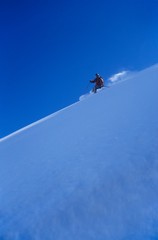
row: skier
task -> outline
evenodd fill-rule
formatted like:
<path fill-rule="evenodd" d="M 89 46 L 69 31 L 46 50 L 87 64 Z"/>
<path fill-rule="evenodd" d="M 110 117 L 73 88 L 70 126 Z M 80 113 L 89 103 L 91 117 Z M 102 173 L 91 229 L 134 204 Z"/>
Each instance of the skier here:
<path fill-rule="evenodd" d="M 103 87 L 104 87 L 104 81 L 102 77 L 98 74 L 96 74 L 96 76 L 94 80 L 90 80 L 91 83 L 95 83 L 95 85 L 92 91 L 95 93 L 97 92 L 97 89 L 99 89 Z"/>

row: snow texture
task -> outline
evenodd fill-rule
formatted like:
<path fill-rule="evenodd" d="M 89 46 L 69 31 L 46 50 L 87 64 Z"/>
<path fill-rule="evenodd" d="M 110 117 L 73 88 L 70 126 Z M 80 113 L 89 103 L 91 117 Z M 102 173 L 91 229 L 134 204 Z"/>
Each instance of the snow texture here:
<path fill-rule="evenodd" d="M 158 239 L 158 113 L 157 109 L 158 97 L 158 64 L 135 74 L 129 79 L 95 94 L 45 118 L 1 140 L 0 145 L 0 240 L 104 240 L 149 240 Z"/>

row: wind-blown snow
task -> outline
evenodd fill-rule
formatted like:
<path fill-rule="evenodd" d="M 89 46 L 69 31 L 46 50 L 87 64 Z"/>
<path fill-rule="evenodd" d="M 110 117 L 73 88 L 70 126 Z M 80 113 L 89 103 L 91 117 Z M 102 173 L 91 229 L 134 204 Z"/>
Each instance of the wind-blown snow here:
<path fill-rule="evenodd" d="M 125 81 L 135 77 L 137 73 L 138 72 L 133 71 L 135 72 L 125 70 L 123 71 L 118 73 L 111 76 L 107 81 L 109 85 L 112 85 L 122 81 Z"/>
<path fill-rule="evenodd" d="M 158 64 L 138 73 L 129 79 L 97 93 L 32 125 L 8 137 L 1 140 L 0 147 L 0 239 L 7 240 L 104 240 L 141 240 L 158 239 L 158 113 L 157 108 L 158 96 L 157 92 L 158 86 Z"/>

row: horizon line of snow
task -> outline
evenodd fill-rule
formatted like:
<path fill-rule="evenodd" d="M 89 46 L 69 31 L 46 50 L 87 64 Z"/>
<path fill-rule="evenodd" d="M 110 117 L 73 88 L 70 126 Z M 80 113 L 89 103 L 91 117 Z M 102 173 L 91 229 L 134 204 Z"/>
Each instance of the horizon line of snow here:
<path fill-rule="evenodd" d="M 4 137 L 0 138 L 0 142 L 7 140 L 7 139 L 12 137 L 36 125 L 41 123 L 42 122 L 51 118 L 52 117 L 53 117 L 63 111 L 81 102 L 80 101 L 80 100 L 76 102 L 55 112 L 32 123 L 27 125 L 28 126 L 23 127 Z M 117 82 L 120 83 L 123 81 L 133 78 L 137 75 L 143 73 L 141 72 L 148 71 L 150 69 L 154 68 L 158 68 L 158 63 L 155 64 L 149 67 L 139 71 L 129 72 L 131 71 L 123 71 L 122 74 L 123 76 L 127 74 L 125 73 L 131 73 L 128 75 L 131 75 L 124 78 L 126 79 L 123 79 L 120 81 Z M 114 74 L 111 78 L 115 76 L 121 77 L 120 76 L 121 73 L 116 73 L 118 74 Z M 112 85 L 115 85 L 116 84 L 117 80 L 116 82 L 114 81 L 115 83 Z"/>
<path fill-rule="evenodd" d="M 78 101 L 68 106 L 56 111 L 56 112 L 53 113 L 48 115 L 48 116 L 42 118 L 38 120 L 23 127 L 17 130 L 12 133 L 11 133 L 6 136 L 2 138 L 0 138 L 0 142 L 4 141 L 18 134 L 19 134 L 24 131 L 43 122 L 51 118 L 56 116 L 57 115 L 61 112 L 66 110 L 66 109 L 70 108 L 74 105 L 78 104 L 80 102 Z"/>

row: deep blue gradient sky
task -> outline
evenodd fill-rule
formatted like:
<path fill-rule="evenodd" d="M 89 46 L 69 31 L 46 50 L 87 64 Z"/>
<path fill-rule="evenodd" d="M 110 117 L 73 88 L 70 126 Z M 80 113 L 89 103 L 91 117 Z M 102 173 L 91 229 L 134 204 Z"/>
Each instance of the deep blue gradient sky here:
<path fill-rule="evenodd" d="M 139 70 L 150 66 L 158 62 L 158 0 L 96 0 L 62 0 L 56 1 L 52 0 L 18 1 L 5 1 L 0 4 L 0 87 L 0 138 L 77 101 L 79 96 L 90 90 L 86 88 L 89 80 L 93 78 L 96 72 L 100 73 L 105 79 L 116 73 L 125 69 L 132 70 Z"/>

